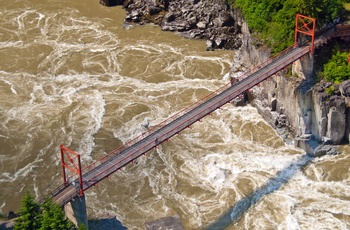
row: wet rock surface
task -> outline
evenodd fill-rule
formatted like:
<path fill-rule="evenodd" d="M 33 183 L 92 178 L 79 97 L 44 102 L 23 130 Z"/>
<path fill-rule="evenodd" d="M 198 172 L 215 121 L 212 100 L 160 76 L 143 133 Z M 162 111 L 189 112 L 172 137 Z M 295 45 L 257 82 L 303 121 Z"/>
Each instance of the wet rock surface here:
<path fill-rule="evenodd" d="M 350 97 L 350 80 L 345 80 L 347 81 L 343 81 L 339 86 L 339 90 L 342 96 L 346 97 Z"/>
<path fill-rule="evenodd" d="M 146 23 L 153 23 L 159 25 L 163 31 L 171 31 L 179 33 L 181 36 L 192 39 L 205 39 L 206 41 L 207 50 L 222 49 L 236 49 L 240 47 L 242 43 L 240 32 L 240 28 L 235 21 L 231 7 L 223 0 L 126 0 L 122 1 L 117 1 L 119 5 L 123 4 L 124 8 L 128 11 L 125 21 L 128 23 L 137 23 L 141 24 Z"/>
<path fill-rule="evenodd" d="M 299 138 L 301 137 L 295 138 L 294 145 L 305 150 L 307 154 L 313 157 L 320 157 L 326 155 L 335 155 L 339 154 L 339 146 L 335 145 L 330 145 L 326 143 L 322 143 L 318 141 L 312 136 L 308 136 L 308 137 Z"/>

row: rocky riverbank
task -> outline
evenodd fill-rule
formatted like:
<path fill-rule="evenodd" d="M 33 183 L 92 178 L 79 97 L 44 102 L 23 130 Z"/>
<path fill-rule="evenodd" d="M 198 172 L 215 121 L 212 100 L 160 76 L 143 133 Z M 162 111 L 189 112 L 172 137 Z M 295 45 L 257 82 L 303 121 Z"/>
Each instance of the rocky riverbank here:
<path fill-rule="evenodd" d="M 127 26 L 133 25 L 129 23 L 136 23 L 140 24 L 147 23 L 153 23 L 159 25 L 163 31 L 171 31 L 179 33 L 181 36 L 192 39 L 206 39 L 207 50 L 222 49 L 236 49 L 240 47 L 242 42 L 240 28 L 235 22 L 232 10 L 225 0 L 125 0 L 123 1 L 115 1 L 115 5 L 122 5 L 127 10 L 127 14 L 125 20 Z M 101 3 L 108 5 L 109 0 L 101 0 Z"/>

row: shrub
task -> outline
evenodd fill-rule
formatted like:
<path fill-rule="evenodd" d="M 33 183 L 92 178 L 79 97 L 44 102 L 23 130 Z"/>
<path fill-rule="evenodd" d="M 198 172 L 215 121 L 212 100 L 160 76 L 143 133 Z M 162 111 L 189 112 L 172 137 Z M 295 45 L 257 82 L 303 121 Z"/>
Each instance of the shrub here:
<path fill-rule="evenodd" d="M 327 81 L 335 83 L 337 83 L 341 82 L 350 78 L 350 65 L 348 62 L 348 53 L 346 52 L 340 52 L 339 50 L 335 50 L 329 62 L 324 65 L 324 75 Z"/>

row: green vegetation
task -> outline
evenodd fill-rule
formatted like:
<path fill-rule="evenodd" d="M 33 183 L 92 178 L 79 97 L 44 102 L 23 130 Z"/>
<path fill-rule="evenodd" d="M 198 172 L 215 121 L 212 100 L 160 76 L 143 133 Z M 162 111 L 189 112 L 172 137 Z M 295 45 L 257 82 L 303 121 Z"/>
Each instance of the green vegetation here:
<path fill-rule="evenodd" d="M 329 95 L 332 95 L 335 90 L 335 87 L 332 85 L 326 89 L 326 93 Z"/>
<path fill-rule="evenodd" d="M 333 54 L 329 61 L 323 66 L 324 70 L 323 74 L 326 80 L 337 84 L 341 82 L 350 78 L 350 65 L 348 62 L 348 57 L 349 53 L 347 52 L 340 52 L 338 48 L 334 48 Z"/>
<path fill-rule="evenodd" d="M 32 230 L 39 229 L 41 225 L 40 222 L 40 206 L 35 200 L 33 195 L 28 192 L 27 192 L 25 196 L 22 199 L 22 206 L 20 210 L 19 211 L 20 216 L 16 219 L 15 224 L 14 230 L 24 230 L 24 229 L 28 230 Z"/>
<path fill-rule="evenodd" d="M 294 41 L 295 18 L 297 13 L 299 13 L 310 17 L 317 18 L 318 27 L 320 27 L 336 18 L 340 13 L 346 0 L 266 0 L 229 0 L 229 3 L 236 7 L 241 8 L 244 17 L 251 29 L 259 34 L 259 38 L 272 48 L 273 53 L 279 52 L 285 48 L 291 46 Z"/>
<path fill-rule="evenodd" d="M 350 11 L 350 2 L 348 3 L 344 3 L 344 6 L 345 10 Z"/>
<path fill-rule="evenodd" d="M 51 200 L 50 199 L 46 199 L 44 203 L 42 204 L 41 215 L 41 225 L 40 230 L 46 230 L 69 229 L 73 229 L 74 226 L 72 222 L 67 219 L 63 210 L 62 207 L 55 203 Z"/>
<path fill-rule="evenodd" d="M 33 195 L 28 192 L 22 199 L 22 206 L 19 211 L 19 217 L 15 221 L 14 230 L 64 230 L 75 229 L 73 223 L 66 218 L 63 209 L 57 204 L 48 199 L 42 204 L 36 202 Z M 78 228 L 81 229 L 86 229 L 84 225 Z"/>
<path fill-rule="evenodd" d="M 77 230 L 87 230 L 87 229 L 84 224 L 81 224 Z"/>

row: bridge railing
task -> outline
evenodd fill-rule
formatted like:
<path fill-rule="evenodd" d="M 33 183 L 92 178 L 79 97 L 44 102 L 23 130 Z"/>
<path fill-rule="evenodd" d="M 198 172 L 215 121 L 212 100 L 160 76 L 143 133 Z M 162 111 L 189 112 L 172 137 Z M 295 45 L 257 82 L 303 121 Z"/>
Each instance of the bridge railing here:
<path fill-rule="evenodd" d="M 45 199 L 49 198 L 50 199 L 52 198 L 65 188 L 67 187 L 67 186 L 63 184 L 58 187 L 51 191 L 49 192 L 51 193 L 47 194 L 39 199 L 39 203 L 44 203 Z"/>
<path fill-rule="evenodd" d="M 85 174 L 87 173 L 96 167 L 111 159 L 115 156 L 120 153 L 124 150 L 148 136 L 156 132 L 168 124 L 187 113 L 195 108 L 204 102 L 210 99 L 219 94 L 230 87 L 231 87 L 231 83 L 229 82 L 213 92 L 185 108 L 174 114 L 169 117 L 162 122 L 156 125 L 151 127 L 148 131 L 127 142 L 123 145 L 118 148 L 113 150 L 104 156 L 98 159 L 92 163 L 82 169 L 82 173 Z M 248 71 L 240 75 L 238 78 L 243 79 L 252 74 L 258 70 L 270 64 L 277 59 L 289 53 L 295 47 L 291 46 L 281 52 L 273 57 L 268 59 L 264 62 L 260 63 L 261 64 L 255 66 Z"/>
<path fill-rule="evenodd" d="M 61 192 L 65 190 L 66 188 L 70 186 L 71 185 L 65 185 L 63 184 L 53 190 L 48 194 L 43 197 L 40 198 L 39 201 L 40 204 L 44 203 L 46 199 L 52 199 L 56 196 Z M 79 195 L 79 189 L 80 188 L 76 187 L 76 193 L 69 196 L 65 196 L 63 200 L 62 198 L 59 203 L 60 205 L 64 205 L 74 198 L 75 197 Z"/>

